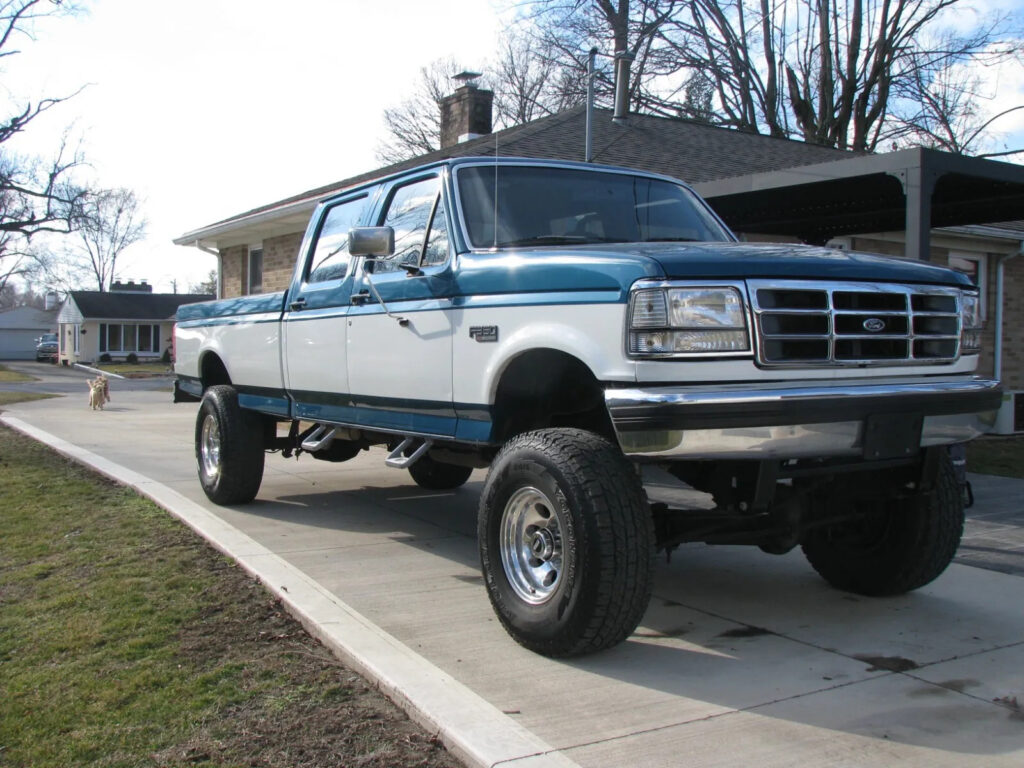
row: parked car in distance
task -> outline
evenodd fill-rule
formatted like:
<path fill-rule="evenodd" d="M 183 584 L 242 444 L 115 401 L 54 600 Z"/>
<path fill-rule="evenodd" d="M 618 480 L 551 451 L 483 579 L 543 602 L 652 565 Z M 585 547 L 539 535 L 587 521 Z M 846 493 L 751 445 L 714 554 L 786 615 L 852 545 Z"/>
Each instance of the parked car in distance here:
<path fill-rule="evenodd" d="M 48 333 L 38 338 L 36 348 L 36 362 L 47 361 L 56 362 L 58 357 L 58 341 L 57 334 L 53 333 Z"/>

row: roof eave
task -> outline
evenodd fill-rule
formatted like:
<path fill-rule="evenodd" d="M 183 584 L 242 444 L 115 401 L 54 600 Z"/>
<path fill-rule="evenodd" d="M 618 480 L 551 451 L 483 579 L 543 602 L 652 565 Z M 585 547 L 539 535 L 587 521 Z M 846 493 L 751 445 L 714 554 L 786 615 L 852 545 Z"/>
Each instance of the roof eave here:
<path fill-rule="evenodd" d="M 173 240 L 173 244 L 187 246 L 204 246 L 210 248 L 220 248 L 249 243 L 257 239 L 304 231 L 309 216 L 320 200 L 319 196 L 296 201 L 251 215 L 229 220 L 188 232 Z"/>

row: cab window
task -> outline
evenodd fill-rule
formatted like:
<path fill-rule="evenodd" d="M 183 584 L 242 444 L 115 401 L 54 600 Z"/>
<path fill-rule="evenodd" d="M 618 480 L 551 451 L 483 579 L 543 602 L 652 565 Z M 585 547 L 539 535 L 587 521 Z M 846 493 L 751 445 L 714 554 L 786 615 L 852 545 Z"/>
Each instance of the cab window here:
<path fill-rule="evenodd" d="M 381 225 L 393 227 L 395 234 L 395 252 L 389 259 L 377 259 L 373 270 L 378 273 L 397 270 L 400 265 L 413 265 L 417 266 L 442 264 L 446 261 L 448 252 L 447 228 L 440 192 L 440 178 L 430 177 L 396 187 L 392 192 Z"/>
<path fill-rule="evenodd" d="M 367 197 L 363 196 L 332 205 L 325 215 L 318 233 L 307 275 L 307 282 L 323 282 L 343 279 L 348 274 L 351 258 L 348 239 L 349 230 L 360 224 L 366 207 Z"/>

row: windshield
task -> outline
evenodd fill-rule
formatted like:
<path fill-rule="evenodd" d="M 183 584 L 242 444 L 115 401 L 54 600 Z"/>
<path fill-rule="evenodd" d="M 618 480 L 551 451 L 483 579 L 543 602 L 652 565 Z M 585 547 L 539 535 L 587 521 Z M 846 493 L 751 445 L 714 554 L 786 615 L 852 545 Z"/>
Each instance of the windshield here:
<path fill-rule="evenodd" d="M 57 343 L 57 334 L 45 334 L 39 339 L 40 343 Z"/>
<path fill-rule="evenodd" d="M 727 241 L 733 238 L 694 194 L 684 187 L 667 181 L 626 174 L 540 166 L 500 166 L 463 166 L 456 175 L 460 199 L 470 241 L 474 248 L 619 242 L 698 241 Z"/>

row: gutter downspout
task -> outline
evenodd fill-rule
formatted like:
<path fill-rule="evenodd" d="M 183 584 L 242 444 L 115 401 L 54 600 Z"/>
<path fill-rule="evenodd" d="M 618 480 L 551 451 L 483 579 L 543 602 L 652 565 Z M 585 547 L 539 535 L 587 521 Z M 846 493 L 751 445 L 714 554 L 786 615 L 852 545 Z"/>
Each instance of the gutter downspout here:
<path fill-rule="evenodd" d="M 996 287 L 997 294 L 996 303 L 994 358 L 994 376 L 996 380 L 1002 381 L 1003 336 L 1004 314 L 1004 271 L 1006 262 L 1024 253 L 1024 241 L 1021 241 L 1017 252 L 1004 255 L 1000 258 L 997 264 Z"/>
<path fill-rule="evenodd" d="M 219 250 L 208 247 L 204 245 L 198 239 L 194 241 L 193 246 L 199 250 L 217 257 L 217 279 L 215 293 L 216 291 L 216 298 L 222 298 L 222 279 L 223 263 L 220 255 Z"/>

